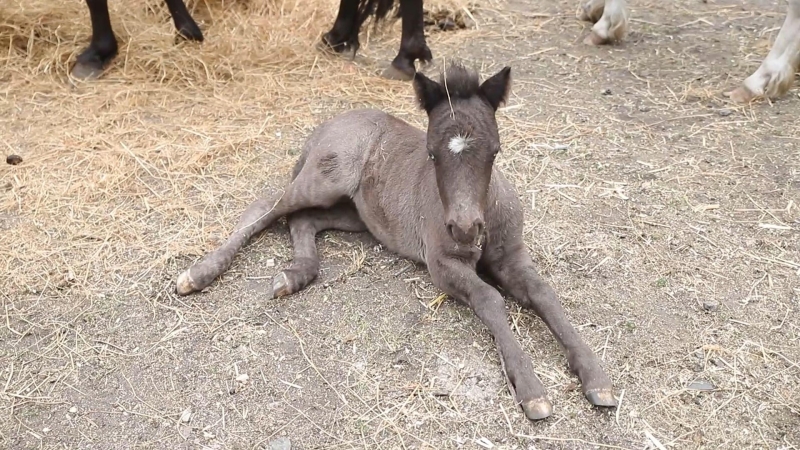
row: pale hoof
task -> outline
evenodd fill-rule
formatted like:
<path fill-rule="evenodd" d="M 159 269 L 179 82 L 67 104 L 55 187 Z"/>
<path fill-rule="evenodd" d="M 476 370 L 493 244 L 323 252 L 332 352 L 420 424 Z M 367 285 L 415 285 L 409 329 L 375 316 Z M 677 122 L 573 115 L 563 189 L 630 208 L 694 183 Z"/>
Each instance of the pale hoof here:
<path fill-rule="evenodd" d="M 727 93 L 727 95 L 733 102 L 743 104 L 749 103 L 759 97 L 757 94 L 753 93 L 750 89 L 743 85 L 732 91 Z"/>
<path fill-rule="evenodd" d="M 585 392 L 586 399 L 594 406 L 607 407 L 614 407 L 618 406 L 618 402 L 610 389 L 596 389 Z"/>
<path fill-rule="evenodd" d="M 386 79 L 401 81 L 411 81 L 414 77 L 414 73 L 410 73 L 404 72 L 398 69 L 392 65 L 389 65 L 383 72 L 380 76 Z"/>
<path fill-rule="evenodd" d="M 197 290 L 188 270 L 180 274 L 177 280 L 176 287 L 176 293 L 179 295 L 187 295 Z"/>
<path fill-rule="evenodd" d="M 612 44 L 612 40 L 609 38 L 604 38 L 600 36 L 600 35 L 593 31 L 583 40 L 584 44 L 597 46 L 604 45 Z"/>
<path fill-rule="evenodd" d="M 77 62 L 73 67 L 71 74 L 74 78 L 89 81 L 97 79 L 101 76 L 104 72 L 102 68 L 95 67 L 91 65 Z"/>
<path fill-rule="evenodd" d="M 283 272 L 276 275 L 273 281 L 273 298 L 278 298 L 284 296 L 289 295 L 293 293 L 290 287 L 288 279 L 285 273 Z"/>
<path fill-rule="evenodd" d="M 523 410 L 526 416 L 530 420 L 542 420 L 552 415 L 553 409 L 551 402 L 546 398 L 541 398 L 523 402 L 522 405 Z"/>

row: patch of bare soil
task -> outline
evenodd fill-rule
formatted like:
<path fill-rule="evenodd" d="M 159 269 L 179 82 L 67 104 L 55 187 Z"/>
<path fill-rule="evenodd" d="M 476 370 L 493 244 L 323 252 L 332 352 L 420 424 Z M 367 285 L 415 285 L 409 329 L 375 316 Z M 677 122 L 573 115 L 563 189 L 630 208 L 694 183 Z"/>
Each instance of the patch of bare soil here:
<path fill-rule="evenodd" d="M 566 368 L 566 359 L 543 323 L 508 300 L 510 319 L 556 407 L 552 418 L 531 424 L 515 406 L 505 385 L 491 336 L 468 309 L 440 296 L 424 269 L 386 252 L 370 236 L 330 232 L 318 236 L 323 269 L 319 280 L 299 295 L 270 300 L 270 279 L 291 258 L 289 235 L 282 223 L 243 249 L 230 271 L 205 292 L 181 299 L 172 294 L 176 276 L 204 253 L 222 242 L 249 201 L 284 184 L 303 139 L 316 124 L 340 111 L 365 106 L 382 108 L 424 127 L 409 84 L 382 80 L 377 75 L 397 50 L 400 25 L 364 37 L 364 60 L 355 64 L 318 53 L 313 46 L 334 19 L 337 1 L 189 3 L 207 36 L 205 44 L 176 43 L 166 9 L 157 2 L 111 2 L 113 24 L 121 41 L 120 56 L 100 81 L 74 84 L 67 79 L 69 63 L 89 38 L 88 15 L 82 2 L 12 0 L 1 4 L 0 133 L 4 155 L 20 155 L 22 163 L 0 167 L 0 448 L 146 449 L 261 449 L 288 437 L 293 448 L 698 449 L 792 449 L 800 447 L 800 238 L 800 102 L 794 90 L 778 101 L 738 107 L 722 96 L 758 67 L 785 16 L 785 3 L 716 1 L 632 2 L 633 31 L 623 45 L 593 49 L 581 43 L 590 27 L 574 18 L 577 1 L 487 1 L 471 8 L 468 28 L 430 34 L 434 74 L 445 60 L 460 59 L 487 74 L 511 64 L 514 84 L 510 101 L 498 114 L 504 148 L 497 163 L 515 184 L 526 205 L 527 241 L 541 273 L 552 283 L 583 338 L 596 350 L 617 388 L 622 403 L 616 411 L 591 409 Z M 452 12 L 467 4 L 428 2 Z"/>

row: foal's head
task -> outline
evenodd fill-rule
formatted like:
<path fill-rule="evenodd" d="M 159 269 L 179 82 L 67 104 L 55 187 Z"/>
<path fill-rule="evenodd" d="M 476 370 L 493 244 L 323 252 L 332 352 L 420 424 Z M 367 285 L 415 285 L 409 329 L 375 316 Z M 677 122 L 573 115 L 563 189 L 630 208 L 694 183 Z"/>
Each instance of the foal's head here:
<path fill-rule="evenodd" d="M 439 193 L 445 212 L 445 225 L 450 236 L 460 244 L 475 244 L 483 233 L 487 196 L 494 160 L 501 147 L 495 115 L 496 109 L 506 98 L 510 85 L 510 67 L 506 67 L 480 85 L 477 74 L 457 65 L 449 67 L 438 83 L 417 72 L 414 79 L 414 86 L 419 102 L 428 114 L 427 146 L 430 164 L 434 164 Z"/>

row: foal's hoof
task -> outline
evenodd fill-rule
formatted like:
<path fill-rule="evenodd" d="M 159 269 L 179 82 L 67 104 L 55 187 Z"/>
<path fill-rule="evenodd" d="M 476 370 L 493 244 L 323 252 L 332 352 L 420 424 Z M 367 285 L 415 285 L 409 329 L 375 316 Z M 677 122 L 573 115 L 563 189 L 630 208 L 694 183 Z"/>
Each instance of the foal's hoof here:
<path fill-rule="evenodd" d="M 88 81 L 98 79 L 104 72 L 102 64 L 98 62 L 97 64 L 91 63 L 76 62 L 72 69 L 71 74 L 74 78 Z"/>
<path fill-rule="evenodd" d="M 288 279 L 285 272 L 282 272 L 275 276 L 273 283 L 273 298 L 278 298 L 284 296 L 289 295 L 293 293 Z"/>
<path fill-rule="evenodd" d="M 191 278 L 189 269 L 180 274 L 177 280 L 176 285 L 176 293 L 179 295 L 187 295 L 197 290 L 195 286 L 194 280 Z"/>
<path fill-rule="evenodd" d="M 547 398 L 541 398 L 523 402 L 522 405 L 523 410 L 526 416 L 530 420 L 542 420 L 552 415 L 553 409 L 552 405 Z"/>
<path fill-rule="evenodd" d="M 585 392 L 586 399 L 594 406 L 607 407 L 614 407 L 618 406 L 618 402 L 610 389 L 596 389 Z"/>
<path fill-rule="evenodd" d="M 416 72 L 413 70 L 409 73 L 408 71 L 404 71 L 397 68 L 393 65 L 390 65 L 382 72 L 381 77 L 392 80 L 403 81 L 409 81 L 413 79 Z"/>

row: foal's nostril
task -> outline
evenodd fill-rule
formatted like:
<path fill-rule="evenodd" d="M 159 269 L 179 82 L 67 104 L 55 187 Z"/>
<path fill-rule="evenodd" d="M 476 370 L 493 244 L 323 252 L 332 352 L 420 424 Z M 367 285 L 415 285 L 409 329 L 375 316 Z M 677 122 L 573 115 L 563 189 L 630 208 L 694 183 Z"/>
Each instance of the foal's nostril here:
<path fill-rule="evenodd" d="M 451 238 L 455 239 L 454 230 L 454 223 L 451 221 L 446 224 L 446 228 L 448 233 Z"/>
<path fill-rule="evenodd" d="M 480 236 L 483 234 L 484 228 L 484 224 L 483 220 L 479 219 L 477 219 L 473 222 L 473 226 L 476 230 L 476 237 Z"/>

